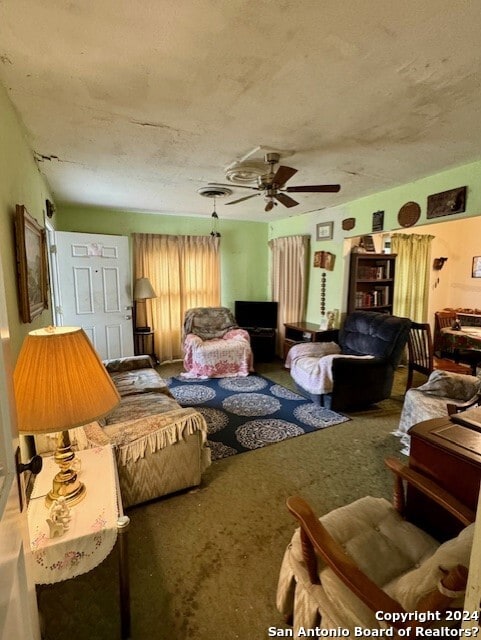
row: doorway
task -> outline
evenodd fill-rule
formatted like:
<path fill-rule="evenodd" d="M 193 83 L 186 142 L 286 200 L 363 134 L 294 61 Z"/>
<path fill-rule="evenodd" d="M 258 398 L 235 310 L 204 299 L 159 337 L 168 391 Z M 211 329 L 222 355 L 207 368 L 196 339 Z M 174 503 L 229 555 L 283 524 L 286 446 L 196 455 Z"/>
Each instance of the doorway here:
<path fill-rule="evenodd" d="M 134 354 L 133 343 L 132 304 L 129 240 L 127 236 L 103 235 L 72 232 L 60 232 L 49 229 L 47 234 L 48 242 L 54 318 L 57 326 L 82 326 L 102 359 L 107 359 L 128 356 Z"/>
<path fill-rule="evenodd" d="M 472 266 L 474 257 L 481 254 L 479 247 L 479 237 L 481 229 L 481 217 L 470 217 L 457 220 L 444 220 L 440 222 L 372 234 L 375 245 L 376 251 L 382 251 L 388 238 L 393 234 L 397 233 L 434 235 L 434 239 L 431 244 L 431 261 L 428 290 L 427 311 L 426 321 L 430 323 L 434 331 L 434 312 L 447 307 L 460 308 L 481 308 L 481 278 L 472 278 Z M 351 247 L 358 243 L 360 236 L 347 239 L 344 246 L 344 257 L 348 264 Z M 439 270 L 434 268 L 434 260 L 441 257 L 448 259 L 443 262 L 443 267 Z M 348 267 L 345 271 L 346 275 L 344 298 L 347 301 Z"/>

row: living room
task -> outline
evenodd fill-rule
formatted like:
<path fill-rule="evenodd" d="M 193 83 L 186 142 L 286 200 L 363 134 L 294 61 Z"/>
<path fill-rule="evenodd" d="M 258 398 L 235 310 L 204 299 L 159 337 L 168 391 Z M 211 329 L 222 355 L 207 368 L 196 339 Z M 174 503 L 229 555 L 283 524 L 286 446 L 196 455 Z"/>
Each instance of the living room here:
<path fill-rule="evenodd" d="M 268 626 L 285 624 L 275 608 L 275 586 L 283 553 L 295 525 L 285 508 L 285 498 L 295 492 L 302 494 L 324 512 L 367 494 L 389 497 L 392 482 L 382 464 L 385 455 L 399 455 L 399 442 L 389 434 L 396 428 L 403 401 L 403 372 L 399 373 L 391 399 L 322 434 L 322 441 L 306 436 L 213 464 L 200 490 L 132 509 L 131 551 L 137 549 L 131 576 L 134 638 L 267 637 Z M 221 198 L 216 199 L 221 260 L 221 304 L 233 310 L 235 300 L 268 300 L 270 296 L 270 239 L 308 234 L 310 245 L 305 321 L 320 325 L 321 269 L 314 267 L 314 252 L 327 251 L 335 255 L 334 270 L 326 272 L 325 309 L 339 310 L 339 323 L 346 313 L 350 250 L 360 237 L 377 233 L 414 233 L 434 235 L 431 256 L 449 258 L 441 271 L 430 269 L 426 320 L 433 322 L 434 311 L 446 307 L 481 307 L 481 280 L 472 279 L 472 261 L 480 252 L 477 243 L 481 198 L 481 159 L 476 117 L 467 115 L 470 104 L 478 104 L 479 90 L 472 74 L 477 60 L 461 61 L 463 79 L 472 86 L 465 97 L 450 85 L 451 106 L 442 101 L 444 118 L 454 121 L 453 110 L 458 109 L 460 123 L 449 138 L 435 138 L 429 151 L 442 146 L 445 156 L 433 165 L 413 154 L 405 180 L 398 180 L 395 164 L 390 166 L 391 177 L 379 179 L 376 190 L 357 192 L 355 183 L 363 172 L 365 146 L 360 142 L 349 144 L 342 135 L 336 143 L 348 149 L 342 171 L 317 173 L 318 156 L 310 159 L 309 142 L 312 127 L 317 129 L 316 151 L 337 144 L 323 131 L 331 125 L 325 121 L 306 122 L 301 135 L 286 147 L 300 150 L 281 162 L 300 169 L 295 184 L 338 181 L 350 197 L 341 201 L 321 193 L 307 196 L 300 211 L 277 206 L 271 217 L 264 216 L 262 198 L 228 208 Z M 79 190 L 69 198 L 58 198 L 59 176 L 70 163 L 54 157 L 58 149 L 39 145 L 33 116 L 21 114 L 22 94 L 31 90 L 20 85 L 12 89 L 8 79 L 19 59 L 11 60 L 6 49 L 0 61 L 3 71 L 0 92 L 0 176 L 0 251 L 13 364 L 28 332 L 52 324 L 52 305 L 30 323 L 20 321 L 14 225 L 15 205 L 22 204 L 43 228 L 47 220 L 56 230 L 130 236 L 134 233 L 209 235 L 213 227 L 212 201 L 198 196 L 197 189 L 213 179 L 224 183 L 223 167 L 260 142 L 283 148 L 286 139 L 270 133 L 283 118 L 272 103 L 264 106 L 266 128 L 235 142 L 225 128 L 213 138 L 230 137 L 217 157 L 213 142 L 203 170 L 182 187 L 197 201 L 195 206 L 170 214 L 164 204 L 154 211 L 142 206 L 123 208 L 120 197 L 107 202 L 109 187 L 120 187 L 126 176 L 125 167 L 109 184 L 87 183 L 82 187 L 72 165 L 70 182 Z M 68 594 L 88 610 L 88 618 L 101 617 L 100 634 L 90 628 L 90 637 L 107 637 L 117 629 L 116 581 L 105 576 L 117 573 L 112 561 L 103 574 L 89 576 Z M 384 145 L 400 152 L 409 144 L 402 137 L 403 112 L 393 106 L 393 115 L 370 110 L 368 118 L 379 119 L 378 153 L 384 158 Z M 427 197 L 465 186 L 467 198 L 463 212 L 428 218 Z M 475 47 L 476 21 L 468 10 L 460 27 L 451 34 L 458 44 L 464 39 Z M 437 119 L 434 98 L 417 133 L 418 137 L 444 127 L 442 118 Z M 441 9 L 431 4 L 431 11 L 446 18 L 433 18 L 431 37 L 445 23 L 456 22 L 456 11 L 446 2 Z M 406 203 L 419 203 L 420 217 L 408 228 L 399 223 L 399 212 Z M 328 49 L 350 59 L 349 45 L 330 33 Z M 59 615 L 47 639 L 62 635 L 66 615 Z M 317 239 L 317 226 L 333 222 L 332 238 Z M 373 213 L 384 211 L 382 231 L 373 229 Z M 433 94 L 442 93 L 444 76 L 435 76 Z M 52 599 L 57 597 L 53 589 L 44 611 L 53 619 Z M 188 150 L 180 144 L 177 155 L 198 155 L 197 147 Z M 46 216 L 46 200 L 56 205 L 52 219 Z M 210 89 L 198 86 L 199 101 L 205 101 Z M 419 87 L 424 81 L 412 67 L 405 74 L 413 74 Z M 96 603 L 95 590 L 112 589 Z M 410 105 L 416 117 L 422 118 L 422 106 Z M 274 54 L 256 41 L 266 59 Z M 15 12 L 11 11 L 9 32 L 14 32 Z M 353 228 L 343 228 L 344 220 L 355 219 Z M 137 158 L 132 157 L 132 174 L 136 171 Z M 360 131 L 367 136 L 366 125 L 360 122 Z M 138 120 L 150 121 L 145 113 Z M 129 141 L 129 153 L 136 143 Z M 426 54 L 426 64 L 434 61 Z M 84 626 L 77 637 L 84 637 Z"/>

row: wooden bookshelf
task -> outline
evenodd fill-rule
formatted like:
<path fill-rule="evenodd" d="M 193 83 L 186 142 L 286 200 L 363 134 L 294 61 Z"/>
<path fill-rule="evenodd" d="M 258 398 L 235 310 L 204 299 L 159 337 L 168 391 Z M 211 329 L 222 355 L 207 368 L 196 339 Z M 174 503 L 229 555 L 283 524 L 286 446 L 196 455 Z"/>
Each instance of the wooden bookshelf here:
<path fill-rule="evenodd" d="M 379 254 L 367 252 L 351 253 L 347 312 L 350 313 L 355 310 L 369 310 L 392 314 L 395 278 L 396 254 Z"/>

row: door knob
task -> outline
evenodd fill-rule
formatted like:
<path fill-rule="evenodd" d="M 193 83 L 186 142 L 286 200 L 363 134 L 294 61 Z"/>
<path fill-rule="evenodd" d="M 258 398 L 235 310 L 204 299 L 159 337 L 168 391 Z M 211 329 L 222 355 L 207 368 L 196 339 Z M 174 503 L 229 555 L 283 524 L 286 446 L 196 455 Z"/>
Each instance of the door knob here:
<path fill-rule="evenodd" d="M 125 319 L 130 320 L 132 319 L 132 316 L 131 315 L 127 315 L 126 314 Z"/>
<path fill-rule="evenodd" d="M 42 470 L 43 460 L 40 455 L 34 455 L 28 463 L 22 463 L 17 460 L 17 472 L 22 473 L 29 470 L 32 474 L 37 475 Z"/>
<path fill-rule="evenodd" d="M 23 504 L 24 492 L 20 478 L 20 474 L 26 471 L 30 471 L 33 475 L 37 475 L 41 471 L 43 463 L 43 458 L 39 455 L 34 455 L 28 463 L 24 463 L 20 462 L 20 449 L 18 446 L 15 453 L 15 460 L 17 475 L 16 473 L 17 480 L 19 503 L 20 512 L 23 511 Z"/>

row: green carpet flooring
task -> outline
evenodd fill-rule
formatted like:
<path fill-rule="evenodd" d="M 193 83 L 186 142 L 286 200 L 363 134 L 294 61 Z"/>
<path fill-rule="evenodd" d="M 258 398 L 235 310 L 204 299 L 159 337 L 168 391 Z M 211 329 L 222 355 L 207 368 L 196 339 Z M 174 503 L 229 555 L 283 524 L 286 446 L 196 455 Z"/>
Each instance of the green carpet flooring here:
<path fill-rule="evenodd" d="M 405 369 L 397 373 L 392 397 L 365 411 L 348 414 L 351 421 L 254 451 L 215 462 L 206 472 L 201 487 L 130 509 L 128 513 L 131 519 L 129 538 L 132 638 L 139 640 L 260 640 L 268 637 L 268 626 L 285 626 L 275 607 L 277 577 L 283 553 L 296 525 L 284 506 L 288 495 L 299 494 L 308 500 L 319 515 L 367 494 L 391 498 L 392 480 L 382 461 L 387 455 L 395 455 L 401 459 L 398 439 L 389 434 L 397 426 L 404 393 Z M 45 628 L 45 640 L 68 638 L 75 640 L 112 640 L 119 637 L 118 582 L 115 551 L 102 565 L 88 574 L 66 582 L 38 588 L 39 605 Z M 279 362 L 259 364 L 256 371 L 294 390 L 290 376 Z M 162 376 L 176 375 L 181 369 L 181 362 L 157 367 Z"/>

